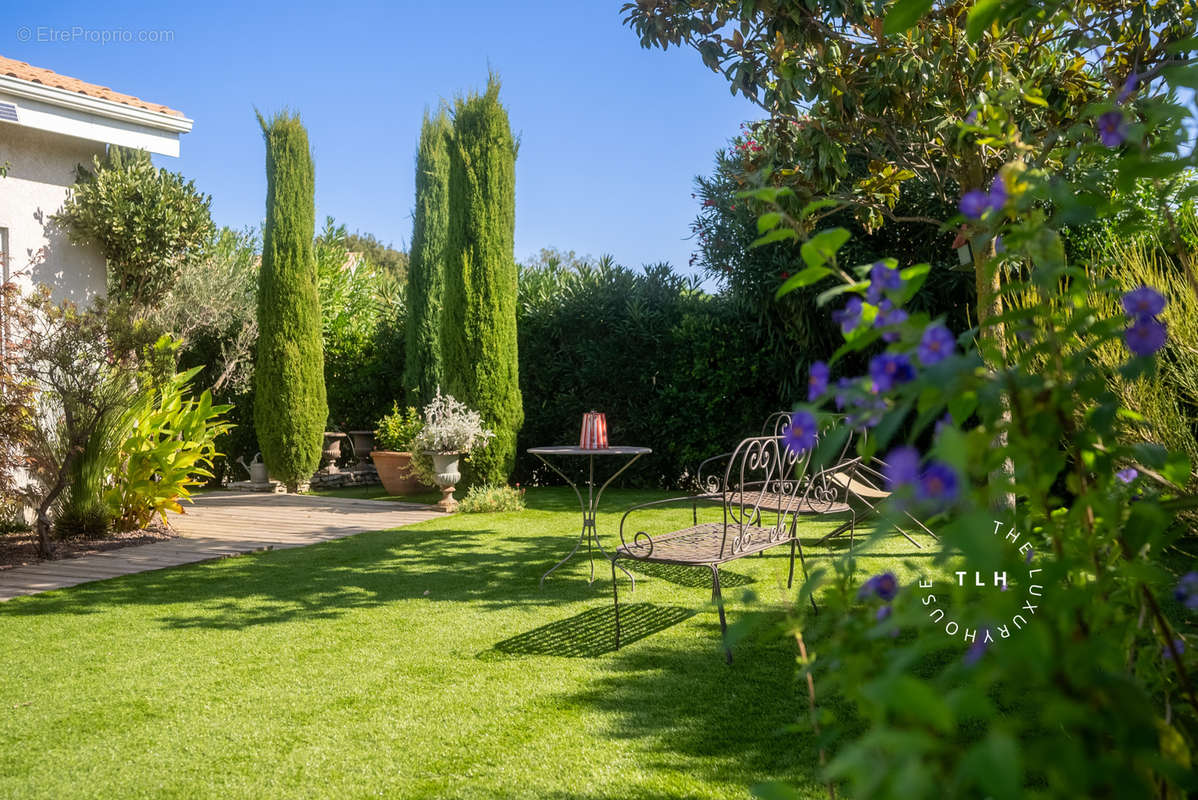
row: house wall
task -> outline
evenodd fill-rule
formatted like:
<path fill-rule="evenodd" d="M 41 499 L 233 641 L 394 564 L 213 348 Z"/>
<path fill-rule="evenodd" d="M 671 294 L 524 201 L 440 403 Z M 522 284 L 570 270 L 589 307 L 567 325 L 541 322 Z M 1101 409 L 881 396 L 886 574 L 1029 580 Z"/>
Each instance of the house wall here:
<path fill-rule="evenodd" d="M 83 307 L 106 292 L 106 268 L 104 258 L 95 246 L 81 247 L 72 244 L 49 220 L 61 207 L 75 179 L 75 169 L 78 164 L 90 166 L 94 156 L 103 156 L 106 145 L 73 137 L 26 128 L 13 124 L 0 124 L 0 163 L 9 162 L 8 176 L 0 179 L 0 228 L 8 228 L 9 273 L 28 286 L 43 284 L 51 286 L 56 299 L 70 299 Z"/>

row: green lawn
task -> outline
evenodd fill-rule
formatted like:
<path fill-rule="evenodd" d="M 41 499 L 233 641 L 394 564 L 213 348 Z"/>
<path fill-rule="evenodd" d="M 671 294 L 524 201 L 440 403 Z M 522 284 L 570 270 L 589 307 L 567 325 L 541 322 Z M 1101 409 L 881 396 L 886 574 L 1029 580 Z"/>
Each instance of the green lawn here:
<path fill-rule="evenodd" d="M 570 490 L 533 489 L 524 513 L 453 516 L 390 532 L 369 533 L 325 544 L 131 576 L 0 604 L 5 679 L 0 684 L 0 797 L 221 797 L 588 798 L 745 797 L 754 783 L 782 778 L 816 795 L 812 736 L 788 727 L 804 717 L 804 699 L 796 682 L 794 645 L 760 624 L 735 646 L 735 664 L 724 664 L 706 569 L 639 570 L 635 595 L 621 584 L 625 647 L 614 652 L 610 572 L 598 563 L 596 584 L 587 585 L 587 560 L 577 558 L 538 588 L 538 576 L 568 550 L 577 535 L 579 514 Z M 771 622 L 788 600 L 784 547 L 764 557 L 749 557 L 728 565 L 725 584 L 731 622 Z M 896 536 L 884 544 L 893 555 L 864 559 L 860 569 L 871 572 L 904 554 L 923 553 Z M 613 490 L 603 500 L 610 511 L 655 495 Z M 616 541 L 616 512 L 598 520 L 605 543 Z M 689 511 L 656 512 L 655 526 L 684 521 Z M 750 609 L 742 597 L 749 588 L 758 598 Z"/>
<path fill-rule="evenodd" d="M 388 495 L 381 485 L 367 485 L 365 486 L 355 486 L 331 489 L 318 489 L 307 492 L 312 495 L 356 499 L 365 499 L 415 503 L 432 504 L 442 499 L 440 491 L 435 490 L 410 495 L 396 496 Z M 462 493 L 458 492 L 459 498 Z"/>

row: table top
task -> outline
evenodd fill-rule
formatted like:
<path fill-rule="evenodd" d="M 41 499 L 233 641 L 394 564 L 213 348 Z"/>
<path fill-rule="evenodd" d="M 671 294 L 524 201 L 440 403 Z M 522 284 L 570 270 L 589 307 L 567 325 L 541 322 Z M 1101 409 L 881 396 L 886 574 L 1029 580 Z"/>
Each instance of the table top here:
<path fill-rule="evenodd" d="M 613 445 L 606 448 L 584 448 L 577 446 L 552 446 L 528 448 L 526 452 L 537 455 L 637 455 L 650 454 L 652 450 L 646 447 Z"/>

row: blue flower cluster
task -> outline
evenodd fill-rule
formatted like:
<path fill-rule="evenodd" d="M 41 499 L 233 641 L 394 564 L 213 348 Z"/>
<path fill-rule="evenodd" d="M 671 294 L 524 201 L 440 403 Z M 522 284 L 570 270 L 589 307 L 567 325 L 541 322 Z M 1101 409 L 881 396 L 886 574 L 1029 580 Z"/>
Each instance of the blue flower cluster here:
<path fill-rule="evenodd" d="M 1122 299 L 1122 304 L 1130 323 L 1124 334 L 1126 345 L 1133 354 L 1140 356 L 1152 355 L 1163 347 L 1167 337 L 1166 326 L 1157 317 L 1165 308 L 1166 300 L 1159 292 L 1149 286 L 1142 286 L 1125 294 Z"/>
<path fill-rule="evenodd" d="M 958 498 L 960 489 L 957 471 L 950 465 L 941 461 L 934 460 L 921 469 L 921 459 L 917 450 L 910 446 L 900 446 L 889 453 L 884 462 L 884 473 L 889 491 L 898 493 L 913 487 L 915 496 L 920 502 L 938 511 L 950 505 Z"/>

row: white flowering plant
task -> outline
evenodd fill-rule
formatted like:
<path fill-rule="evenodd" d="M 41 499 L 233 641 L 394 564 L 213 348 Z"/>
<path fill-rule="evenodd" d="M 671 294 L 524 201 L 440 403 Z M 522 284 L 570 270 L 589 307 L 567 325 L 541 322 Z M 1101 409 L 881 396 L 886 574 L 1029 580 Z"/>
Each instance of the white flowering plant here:
<path fill-rule="evenodd" d="M 467 454 L 485 447 L 494 434 L 491 430 L 483 428 L 481 415 L 450 395 L 442 395 L 439 388 L 436 396 L 423 410 L 424 426 L 412 442 L 415 451 L 442 454 Z"/>

